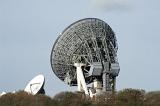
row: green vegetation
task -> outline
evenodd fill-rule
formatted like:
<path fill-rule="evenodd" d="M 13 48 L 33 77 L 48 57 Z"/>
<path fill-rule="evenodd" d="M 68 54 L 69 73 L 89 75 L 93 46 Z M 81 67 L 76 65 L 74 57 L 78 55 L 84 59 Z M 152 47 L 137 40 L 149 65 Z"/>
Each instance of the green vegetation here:
<path fill-rule="evenodd" d="M 160 106 L 160 92 L 150 92 L 146 93 L 144 90 L 134 89 L 125 89 L 115 93 L 115 95 L 107 94 L 102 95 L 95 98 L 91 99 L 88 97 L 86 97 L 83 93 L 75 92 L 77 93 L 69 92 L 62 92 L 56 95 L 52 98 L 48 96 L 44 95 L 36 95 L 34 96 L 29 94 L 22 91 L 17 92 L 13 94 L 14 93 L 9 93 L 0 97 L 0 106 Z"/>

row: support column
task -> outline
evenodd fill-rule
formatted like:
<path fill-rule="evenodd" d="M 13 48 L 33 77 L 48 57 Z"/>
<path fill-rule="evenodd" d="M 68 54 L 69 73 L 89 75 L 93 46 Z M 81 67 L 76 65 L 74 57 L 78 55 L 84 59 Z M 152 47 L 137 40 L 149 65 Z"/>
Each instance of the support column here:
<path fill-rule="evenodd" d="M 84 90 L 85 94 L 89 95 L 87 88 L 87 87 L 83 73 L 81 66 L 84 66 L 84 64 L 80 63 L 75 63 L 74 66 L 76 67 L 77 79 L 78 91 L 80 91 Z"/>
<path fill-rule="evenodd" d="M 106 76 L 106 91 L 111 91 L 111 87 L 109 75 L 108 73 Z"/>
<path fill-rule="evenodd" d="M 110 68 L 109 67 L 109 62 L 103 62 L 103 66 L 104 68 L 102 77 L 103 79 L 103 90 L 104 92 L 109 91 L 111 91 L 111 87 L 109 75 L 110 70 L 109 72 Z"/>
<path fill-rule="evenodd" d="M 116 77 L 113 78 L 113 83 L 112 87 L 113 93 L 115 92 L 116 88 Z"/>
<path fill-rule="evenodd" d="M 98 93 L 102 92 L 102 82 L 97 79 L 94 79 L 93 84 L 93 86 L 96 91 L 96 93 Z"/>
<path fill-rule="evenodd" d="M 106 73 L 103 73 L 103 77 L 102 75 L 103 79 L 103 91 L 105 92 L 107 87 L 106 86 L 106 82 L 107 84 L 106 79 L 107 81 L 106 77 Z"/>

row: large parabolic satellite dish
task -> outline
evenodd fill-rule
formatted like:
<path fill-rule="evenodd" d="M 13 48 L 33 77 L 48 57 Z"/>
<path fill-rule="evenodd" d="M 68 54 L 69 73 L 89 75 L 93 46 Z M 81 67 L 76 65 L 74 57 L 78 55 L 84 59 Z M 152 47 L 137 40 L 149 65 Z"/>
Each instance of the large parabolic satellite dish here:
<path fill-rule="evenodd" d="M 120 71 L 119 64 L 117 58 L 117 49 L 118 49 L 116 37 L 113 31 L 109 25 L 103 21 L 99 19 L 95 18 L 87 18 L 78 21 L 72 24 L 65 29 L 59 36 L 55 42 L 52 49 L 51 56 L 51 64 L 53 72 L 55 73 L 57 77 L 68 84 L 72 86 L 76 86 L 78 82 L 77 80 L 77 76 L 76 67 L 75 63 L 84 63 L 81 66 L 86 84 L 93 83 L 91 82 L 98 81 L 104 91 L 109 91 L 115 89 L 115 79 L 117 75 L 118 77 L 119 69 Z"/>

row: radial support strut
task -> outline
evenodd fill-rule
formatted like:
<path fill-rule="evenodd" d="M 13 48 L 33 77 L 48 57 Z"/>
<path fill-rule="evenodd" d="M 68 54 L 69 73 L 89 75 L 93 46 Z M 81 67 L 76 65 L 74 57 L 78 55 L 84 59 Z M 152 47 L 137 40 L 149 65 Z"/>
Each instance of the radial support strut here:
<path fill-rule="evenodd" d="M 76 67 L 77 79 L 78 91 L 84 91 L 85 93 L 85 94 L 89 95 L 89 93 L 87 89 L 87 87 L 83 73 L 81 66 L 85 66 L 84 65 L 83 63 L 75 63 L 74 66 Z"/>

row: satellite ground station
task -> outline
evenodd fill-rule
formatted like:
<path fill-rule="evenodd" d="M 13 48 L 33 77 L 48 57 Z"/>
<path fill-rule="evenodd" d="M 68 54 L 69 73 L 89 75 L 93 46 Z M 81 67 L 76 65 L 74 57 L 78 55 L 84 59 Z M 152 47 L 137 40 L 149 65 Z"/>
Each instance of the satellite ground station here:
<path fill-rule="evenodd" d="M 31 80 L 27 85 L 24 90 L 24 91 L 29 93 L 30 94 L 34 95 L 39 94 L 45 94 L 44 86 L 45 82 L 45 77 L 44 76 L 40 74 L 41 75 L 38 75 Z"/>
<path fill-rule="evenodd" d="M 104 92 L 111 92 L 115 90 L 115 84 L 117 75 L 118 76 L 120 69 L 119 64 L 117 58 L 117 51 L 118 49 L 116 37 L 113 31 L 109 25 L 103 21 L 99 19 L 95 18 L 85 18 L 74 23 L 67 27 L 59 36 L 55 42 L 52 49 L 51 56 L 51 66 L 53 71 L 56 75 L 57 77 L 71 86 L 78 86 L 78 91 L 83 91 L 86 95 L 90 95 L 91 97 L 94 95 L 102 94 Z"/>

